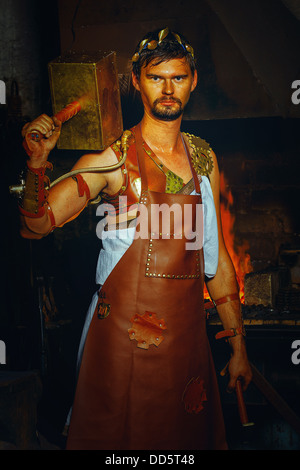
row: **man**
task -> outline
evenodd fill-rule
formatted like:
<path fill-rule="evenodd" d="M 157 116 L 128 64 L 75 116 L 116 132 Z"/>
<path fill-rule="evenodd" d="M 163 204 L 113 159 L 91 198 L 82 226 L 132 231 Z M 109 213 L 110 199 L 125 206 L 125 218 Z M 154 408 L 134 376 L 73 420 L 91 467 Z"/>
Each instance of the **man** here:
<path fill-rule="evenodd" d="M 140 42 L 133 57 L 132 83 L 140 93 L 144 108 L 143 120 L 131 130 L 127 158 L 122 167 L 110 172 L 78 174 L 76 179 L 68 178 L 52 188 L 47 196 L 43 192 L 43 179 L 49 153 L 56 143 L 60 132 L 60 123 L 44 114 L 23 128 L 31 152 L 27 180 L 34 179 L 39 187 L 37 201 L 31 205 L 27 195 L 21 208 L 23 237 L 40 238 L 79 214 L 88 202 L 100 195 L 117 213 L 117 227 L 107 222 L 108 236 L 104 237 L 97 270 L 97 282 L 100 286 L 89 308 L 79 352 L 80 368 L 67 445 L 67 449 L 227 449 L 226 439 L 217 382 L 206 332 L 203 304 L 203 284 L 205 275 L 211 297 L 216 303 L 232 353 L 228 367 L 230 378 L 227 389 L 234 390 L 237 379 L 241 380 L 245 391 L 251 379 L 251 371 L 247 358 L 235 271 L 224 244 L 220 219 L 218 166 L 216 156 L 205 142 L 180 132 L 183 110 L 197 84 L 197 75 L 192 48 L 183 37 L 166 29 L 149 34 Z M 86 154 L 76 164 L 74 169 L 109 166 L 117 163 L 122 154 L 119 141 L 100 154 Z M 180 209 L 167 231 L 159 227 L 156 233 L 152 227 L 157 207 L 175 207 Z M 187 241 L 197 225 L 201 203 L 203 207 L 203 244 L 187 249 Z M 188 206 L 194 218 L 188 224 L 188 235 L 177 237 L 177 231 L 185 225 L 180 218 Z M 30 133 L 34 129 L 45 137 L 39 142 L 30 141 Z M 147 226 L 147 236 L 142 237 L 138 229 Z M 193 192 L 187 191 L 189 181 L 193 182 Z M 120 204 L 120 196 L 126 197 L 125 204 Z M 200 141 L 202 149 L 195 147 Z"/>

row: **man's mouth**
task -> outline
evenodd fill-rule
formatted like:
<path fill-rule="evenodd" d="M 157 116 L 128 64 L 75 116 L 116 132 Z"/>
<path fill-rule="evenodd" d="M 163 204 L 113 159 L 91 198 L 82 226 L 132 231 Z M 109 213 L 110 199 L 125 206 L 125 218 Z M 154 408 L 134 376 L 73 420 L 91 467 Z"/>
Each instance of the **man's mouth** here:
<path fill-rule="evenodd" d="M 179 99 L 172 97 L 161 97 L 154 101 L 152 109 L 152 114 L 162 120 L 169 121 L 177 119 L 181 115 L 183 111 L 182 103 Z"/>
<path fill-rule="evenodd" d="M 175 104 L 177 104 L 181 105 L 181 104 L 180 100 L 164 98 L 159 100 L 158 99 L 157 103 L 163 105 L 167 106 L 171 106 Z"/>
<path fill-rule="evenodd" d="M 176 104 L 176 101 L 172 100 L 162 100 L 164 101 L 160 101 L 159 104 L 166 105 L 166 106 L 170 106 Z"/>

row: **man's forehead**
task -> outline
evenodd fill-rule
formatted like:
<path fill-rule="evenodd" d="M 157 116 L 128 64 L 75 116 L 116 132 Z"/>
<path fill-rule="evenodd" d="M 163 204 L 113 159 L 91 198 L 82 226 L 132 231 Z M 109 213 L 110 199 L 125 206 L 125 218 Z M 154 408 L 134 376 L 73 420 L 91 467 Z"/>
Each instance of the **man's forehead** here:
<path fill-rule="evenodd" d="M 186 74 L 191 71 L 189 64 L 185 57 L 183 58 L 178 58 L 167 60 L 161 61 L 157 58 L 152 60 L 149 64 L 143 66 L 141 71 L 145 73 L 153 73 L 178 74 L 178 75 L 182 74 Z"/>

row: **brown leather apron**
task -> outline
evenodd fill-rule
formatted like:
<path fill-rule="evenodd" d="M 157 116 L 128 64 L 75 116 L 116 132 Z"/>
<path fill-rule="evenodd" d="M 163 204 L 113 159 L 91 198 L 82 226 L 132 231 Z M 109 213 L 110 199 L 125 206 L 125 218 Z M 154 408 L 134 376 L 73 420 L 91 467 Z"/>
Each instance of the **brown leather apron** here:
<path fill-rule="evenodd" d="M 203 304 L 204 262 L 202 248 L 186 250 L 186 235 L 195 229 L 197 205 L 201 204 L 201 196 L 168 194 L 149 191 L 140 131 L 137 126 L 136 135 L 137 152 L 142 182 L 140 204 L 147 208 L 149 233 L 147 238 L 137 237 L 107 278 L 99 293 L 99 300 L 88 332 L 78 379 L 67 444 L 67 449 L 144 450 L 227 449 L 217 382 L 209 344 L 206 333 L 206 324 Z M 149 209 L 158 208 L 162 204 L 178 204 L 182 211 L 174 211 L 168 231 L 153 231 L 154 213 Z M 183 215 L 186 204 L 192 209 L 193 217 L 189 230 Z M 192 168 L 196 190 L 200 195 L 200 184 Z M 145 211 L 140 208 L 140 217 L 145 217 Z"/>

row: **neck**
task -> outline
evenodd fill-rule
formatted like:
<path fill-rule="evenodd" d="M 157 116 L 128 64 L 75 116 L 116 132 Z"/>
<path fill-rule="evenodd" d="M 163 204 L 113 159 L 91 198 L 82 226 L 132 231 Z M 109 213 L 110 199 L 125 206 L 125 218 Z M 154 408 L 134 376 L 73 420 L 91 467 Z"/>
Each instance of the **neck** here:
<path fill-rule="evenodd" d="M 181 125 L 182 117 L 179 118 L 174 121 L 163 121 L 153 117 L 145 113 L 143 118 L 141 122 L 141 128 L 142 134 L 144 139 L 147 143 L 152 149 L 158 150 L 163 153 L 171 153 L 178 148 L 178 145 L 181 145 L 181 138 L 180 129 Z"/>

